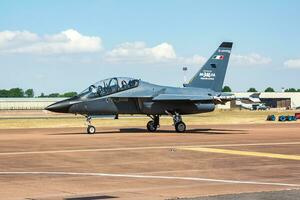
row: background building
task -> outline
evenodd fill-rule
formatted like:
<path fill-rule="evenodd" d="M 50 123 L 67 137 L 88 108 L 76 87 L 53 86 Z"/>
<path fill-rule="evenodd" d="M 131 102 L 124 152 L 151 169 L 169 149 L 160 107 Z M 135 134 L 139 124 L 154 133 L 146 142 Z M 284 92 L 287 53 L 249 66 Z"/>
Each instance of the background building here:
<path fill-rule="evenodd" d="M 0 110 L 41 110 L 45 108 L 47 106 L 57 101 L 59 101 L 67 98 L 0 98 Z"/>
<path fill-rule="evenodd" d="M 300 108 L 300 92 L 263 92 L 261 93 L 257 93 L 261 102 L 262 103 L 271 108 L 288 108 L 295 109 Z M 255 93 L 244 92 L 246 93 L 241 92 L 243 93 L 234 93 L 237 98 L 248 97 L 249 97 Z M 252 103 L 248 101 L 242 100 L 246 103 Z M 232 108 L 233 106 L 233 102 L 231 106 Z"/>

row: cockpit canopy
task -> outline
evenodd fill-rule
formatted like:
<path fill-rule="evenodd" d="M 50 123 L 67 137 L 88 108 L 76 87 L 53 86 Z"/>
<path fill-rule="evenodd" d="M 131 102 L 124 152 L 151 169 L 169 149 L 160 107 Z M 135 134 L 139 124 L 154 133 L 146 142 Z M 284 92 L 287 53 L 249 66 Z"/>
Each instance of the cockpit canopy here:
<path fill-rule="evenodd" d="M 93 98 L 95 98 L 109 95 L 114 93 L 119 92 L 133 88 L 138 86 L 139 85 L 139 81 L 138 79 L 119 77 L 114 77 L 97 82 L 89 87 L 79 94 L 80 97 Z"/>

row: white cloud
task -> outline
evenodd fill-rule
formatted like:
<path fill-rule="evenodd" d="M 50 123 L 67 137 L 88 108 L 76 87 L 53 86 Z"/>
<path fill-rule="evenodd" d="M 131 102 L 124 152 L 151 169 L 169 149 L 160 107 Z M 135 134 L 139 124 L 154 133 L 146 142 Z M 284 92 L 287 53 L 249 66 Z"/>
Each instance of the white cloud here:
<path fill-rule="evenodd" d="M 103 49 L 101 38 L 96 36 L 86 36 L 73 29 L 69 29 L 53 35 L 39 35 L 35 33 L 27 31 L 4 31 L 0 32 L 0 54 L 22 54 L 45 55 L 68 56 L 65 54 L 98 52 Z M 113 63 L 123 62 L 128 63 L 139 63 L 143 64 L 156 63 L 163 63 L 177 65 L 200 65 L 204 63 L 207 58 L 197 55 L 190 57 L 178 57 L 174 48 L 172 45 L 166 42 L 156 45 L 152 47 L 148 47 L 144 42 L 125 42 L 110 50 L 103 53 L 104 62 Z M 59 56 L 54 58 L 59 59 Z"/>
<path fill-rule="evenodd" d="M 143 42 L 126 42 L 107 52 L 104 57 L 107 62 L 114 63 L 124 62 L 127 63 L 167 63 L 177 65 L 202 65 L 206 62 L 207 58 L 199 55 L 195 55 L 191 57 L 183 57 L 177 56 L 176 52 L 174 48 L 171 44 L 165 42 L 153 47 L 149 47 Z M 230 61 L 234 65 L 247 65 L 245 66 L 254 65 L 265 65 L 269 64 L 273 61 L 269 58 L 256 53 L 243 55 L 237 54 L 233 54 Z"/>
<path fill-rule="evenodd" d="M 18 47 L 24 45 L 29 45 L 33 43 L 38 41 L 39 39 L 38 35 L 35 34 L 27 31 L 2 31 L 4 32 L 0 32 L 0 51 L 10 50 Z"/>
<path fill-rule="evenodd" d="M 174 47 L 170 44 L 165 42 L 160 44 L 153 47 L 147 47 L 144 42 L 127 42 L 118 46 L 105 54 L 105 61 L 112 62 L 143 63 L 162 63 L 185 64 L 192 65 L 199 64 L 203 64 L 206 59 L 204 57 L 197 55 L 192 56 L 194 57 L 186 58 L 177 56 Z"/>
<path fill-rule="evenodd" d="M 105 59 L 108 61 L 115 62 L 141 62 L 150 63 L 160 61 L 164 61 L 176 58 L 176 54 L 174 49 L 173 46 L 167 43 L 163 43 L 153 47 L 151 48 L 145 46 L 147 45 L 143 42 L 137 42 L 129 43 L 131 42 L 128 42 L 121 44 L 115 48 L 110 51 L 106 53 Z"/>
<path fill-rule="evenodd" d="M 202 65 L 206 62 L 207 58 L 204 57 L 199 55 L 195 55 L 191 57 L 185 57 L 187 58 L 181 57 L 178 58 L 179 63 L 189 65 Z"/>
<path fill-rule="evenodd" d="M 271 63 L 272 62 L 271 58 L 262 56 L 262 55 L 256 53 L 252 53 L 252 54 L 243 55 L 237 54 L 232 54 L 231 59 L 232 63 L 236 65 L 266 65 Z"/>
<path fill-rule="evenodd" d="M 172 59 L 176 58 L 176 54 L 174 49 L 173 46 L 167 43 L 164 43 L 160 44 L 152 48 L 150 48 L 152 55 L 157 59 Z"/>
<path fill-rule="evenodd" d="M 86 36 L 73 29 L 69 29 L 53 35 L 40 35 L 27 31 L 4 31 L 0 32 L 0 53 L 15 54 L 55 55 L 64 56 L 68 56 L 65 54 L 82 53 L 87 53 L 98 52 L 103 49 L 101 37 L 95 36 Z M 151 47 L 147 46 L 145 42 L 127 42 L 121 44 L 114 48 L 103 53 L 103 61 L 109 63 L 130 63 L 143 64 L 160 63 L 171 64 L 175 66 L 181 65 L 185 65 L 189 66 L 194 65 L 203 65 L 207 59 L 205 57 L 198 55 L 194 55 L 190 57 L 186 57 L 178 56 L 173 46 L 166 42 L 161 43 Z M 243 65 L 247 66 L 252 65 L 267 65 L 273 61 L 269 58 L 256 53 L 243 55 L 239 54 L 233 54 L 230 61 L 234 65 Z M 300 66 L 300 59 L 296 60 L 289 60 L 285 62 L 286 66 L 295 68 Z M 99 59 L 94 57 L 95 58 L 86 58 L 86 60 L 95 59 Z"/>
<path fill-rule="evenodd" d="M 300 59 L 290 59 L 284 62 L 284 66 L 286 66 L 288 68 L 296 69 L 300 69 Z"/>
<path fill-rule="evenodd" d="M 34 33 L 27 31 L 6 31 L 0 32 L 0 52 L 5 53 L 20 53 L 43 54 L 64 54 L 75 53 L 92 52 L 96 52 L 102 49 L 102 41 L 100 37 L 88 36 L 81 35 L 78 31 L 71 29 L 59 33 L 52 35 L 40 36 Z"/>

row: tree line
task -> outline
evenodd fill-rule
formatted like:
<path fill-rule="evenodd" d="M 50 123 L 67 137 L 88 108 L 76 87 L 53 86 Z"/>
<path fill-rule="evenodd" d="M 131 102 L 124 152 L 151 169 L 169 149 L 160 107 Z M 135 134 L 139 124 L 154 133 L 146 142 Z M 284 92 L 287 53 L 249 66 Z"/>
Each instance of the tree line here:
<path fill-rule="evenodd" d="M 36 96 L 33 89 L 28 89 L 24 90 L 20 88 L 13 88 L 9 89 L 0 89 L 0 97 L 26 97 L 31 98 Z M 77 95 L 77 92 L 67 92 L 62 94 L 58 93 L 51 93 L 47 95 L 43 93 L 35 97 L 40 97 L 42 97 L 40 98 L 47 97 L 72 97 Z"/>

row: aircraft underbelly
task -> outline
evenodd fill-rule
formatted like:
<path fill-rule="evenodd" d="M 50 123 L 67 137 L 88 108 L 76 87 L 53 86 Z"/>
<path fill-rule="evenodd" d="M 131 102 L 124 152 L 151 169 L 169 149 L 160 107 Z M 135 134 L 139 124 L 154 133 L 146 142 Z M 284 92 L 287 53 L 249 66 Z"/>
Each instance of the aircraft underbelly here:
<path fill-rule="evenodd" d="M 175 101 L 173 102 L 144 102 L 142 111 L 146 114 L 166 114 L 166 110 L 170 112 L 177 112 L 181 114 L 192 114 L 199 113 L 210 112 L 214 110 L 215 106 L 213 103 L 203 103 L 185 102 Z"/>
<path fill-rule="evenodd" d="M 114 99 L 114 103 L 117 109 L 119 114 L 137 114 L 141 113 L 140 110 L 138 103 L 138 100 L 135 98 L 120 98 L 118 99 Z"/>
<path fill-rule="evenodd" d="M 212 102 L 202 102 L 180 101 L 156 102 L 154 102 L 147 98 L 143 99 L 133 98 L 106 98 L 104 99 L 96 99 L 98 100 L 84 102 L 77 104 L 71 106 L 69 111 L 72 113 L 85 114 L 91 115 L 122 114 L 157 114 L 162 115 L 166 114 L 166 111 L 171 112 L 176 112 L 182 114 L 191 114 L 209 112 L 214 110 L 215 106 Z"/>

